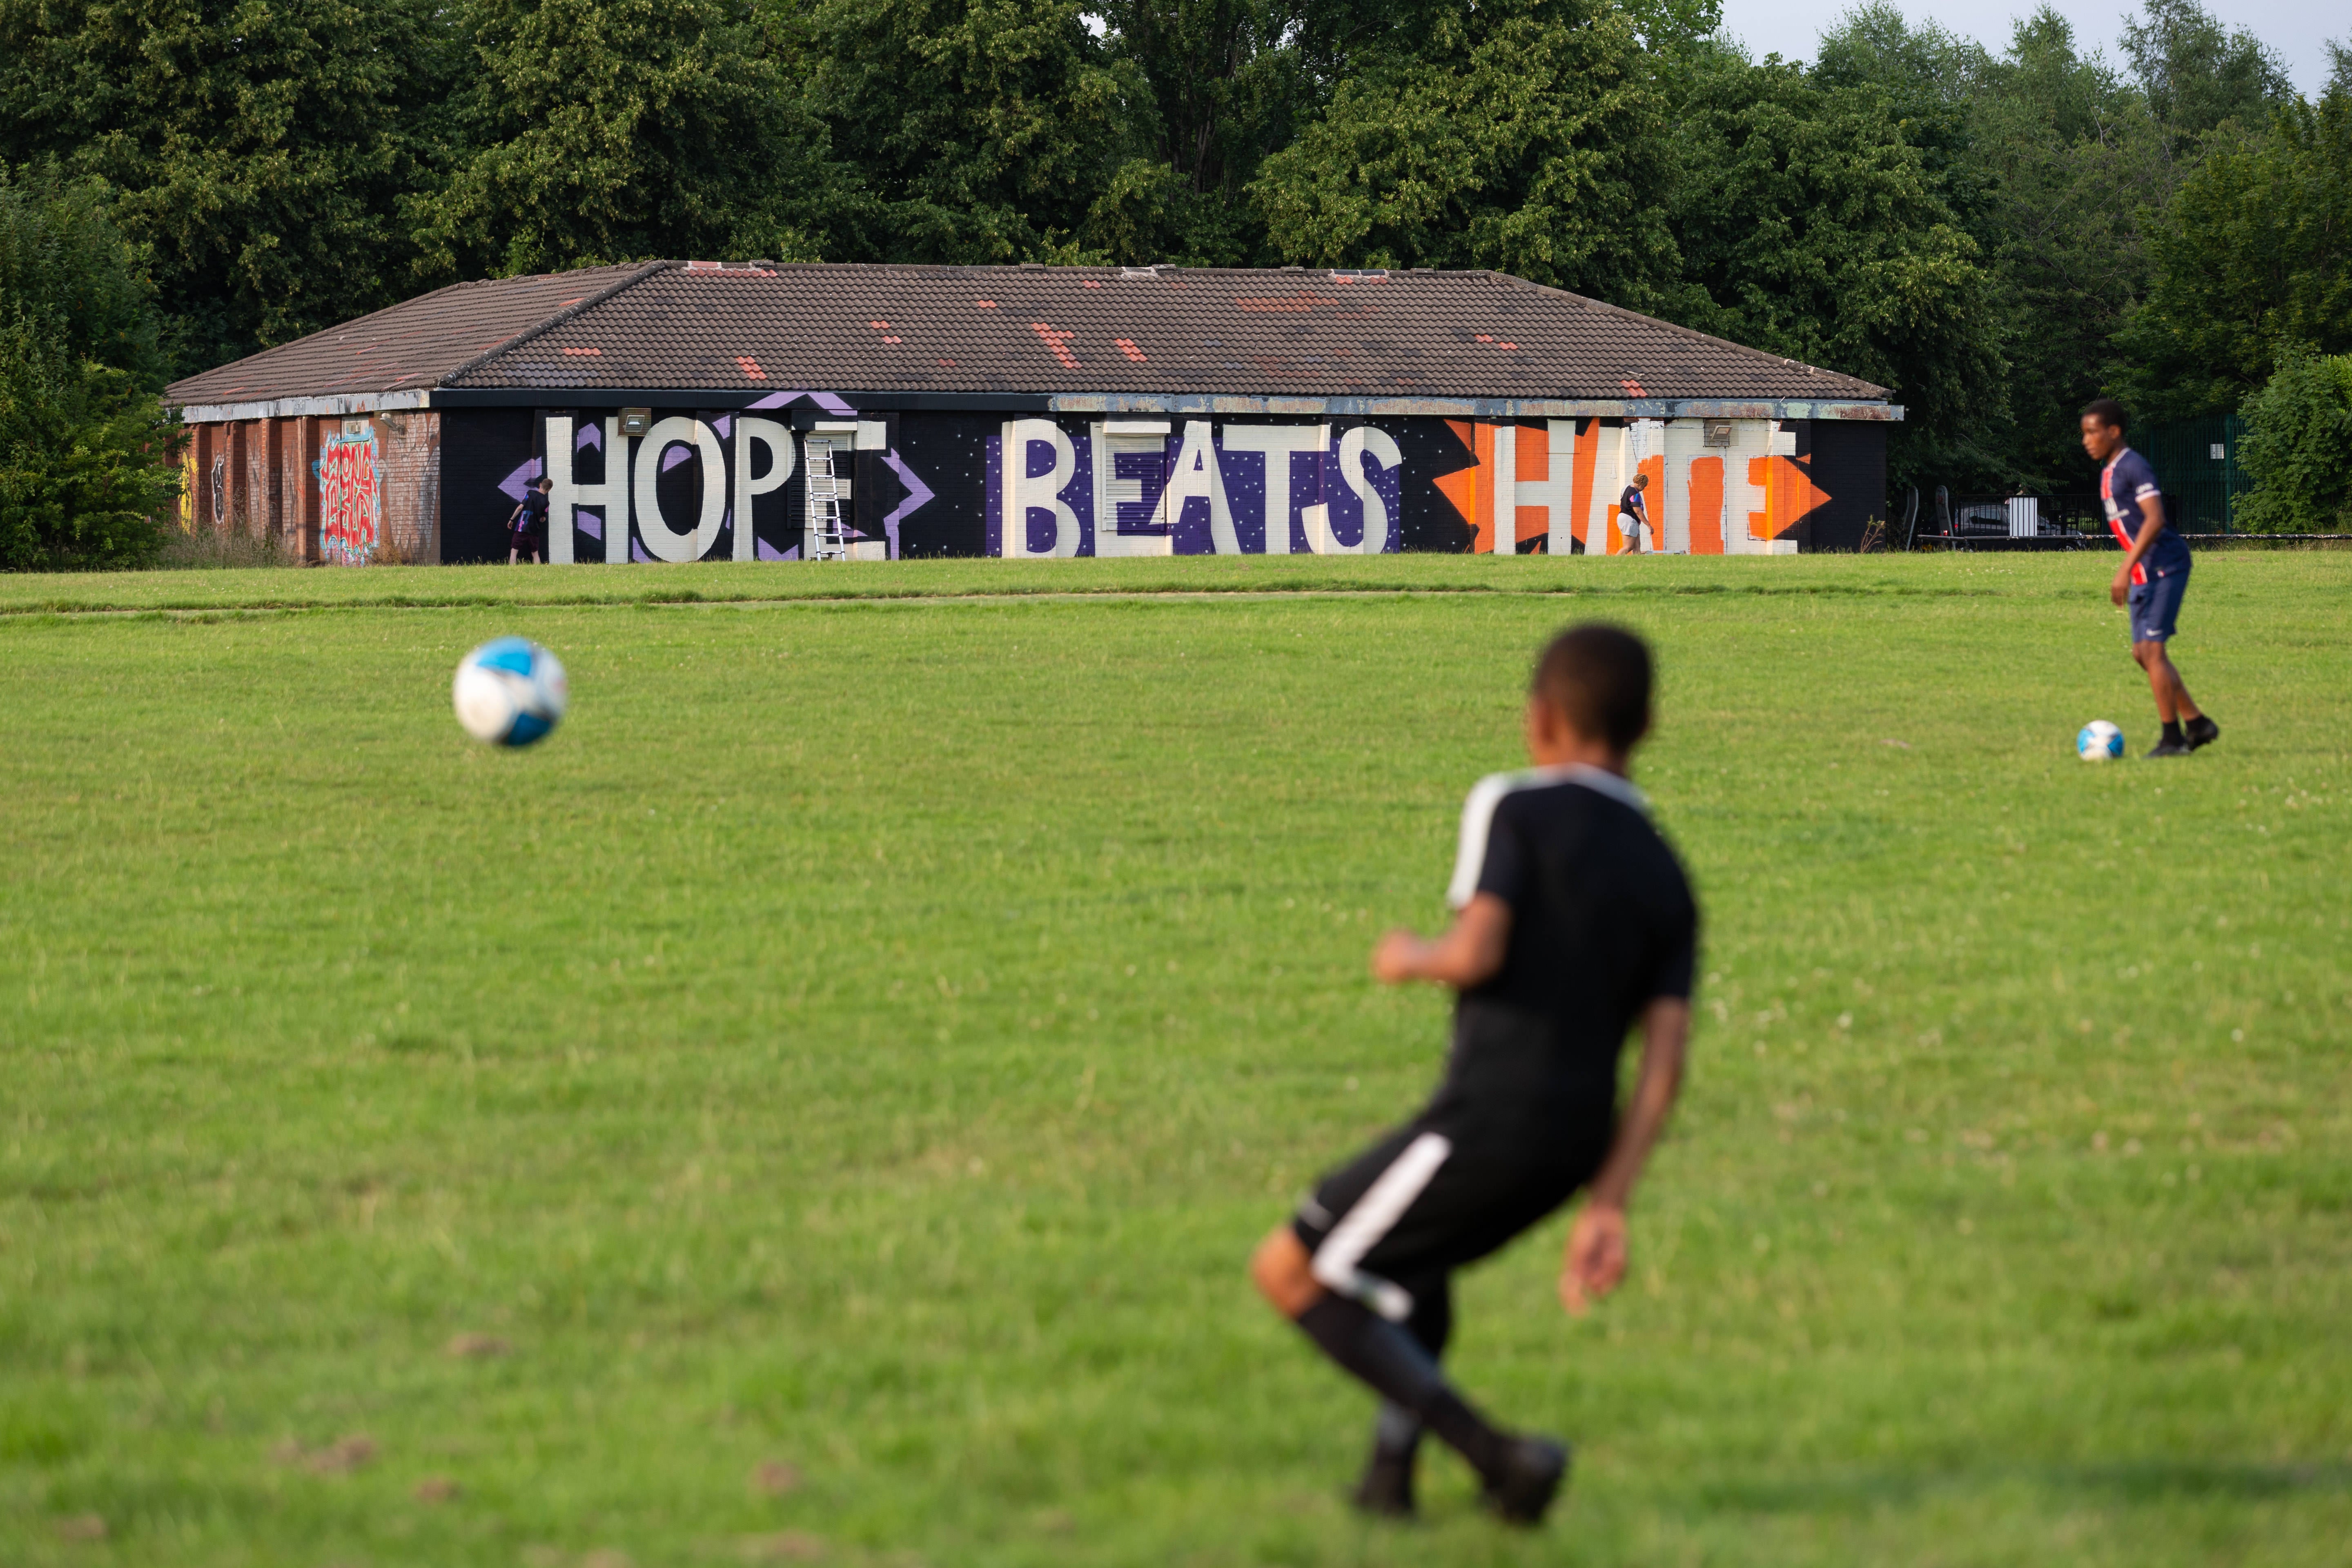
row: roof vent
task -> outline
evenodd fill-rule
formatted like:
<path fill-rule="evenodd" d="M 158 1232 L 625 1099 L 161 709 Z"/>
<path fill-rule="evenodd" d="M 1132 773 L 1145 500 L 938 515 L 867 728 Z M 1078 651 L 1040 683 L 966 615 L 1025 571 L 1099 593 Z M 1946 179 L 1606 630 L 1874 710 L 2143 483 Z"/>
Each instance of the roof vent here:
<path fill-rule="evenodd" d="M 1143 266 L 1122 266 L 1120 272 L 1122 279 L 1156 279 L 1160 271 L 1157 264 Z"/>
<path fill-rule="evenodd" d="M 1345 283 L 1361 281 L 1382 281 L 1389 277 L 1388 269 L 1360 268 L 1356 269 L 1335 269 L 1327 274 L 1333 283 Z"/>

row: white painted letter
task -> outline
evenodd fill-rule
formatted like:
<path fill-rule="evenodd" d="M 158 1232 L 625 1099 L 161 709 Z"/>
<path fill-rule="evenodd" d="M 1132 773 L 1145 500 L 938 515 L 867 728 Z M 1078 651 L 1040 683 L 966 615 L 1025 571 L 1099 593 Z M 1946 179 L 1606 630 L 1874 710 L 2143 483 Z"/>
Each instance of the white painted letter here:
<path fill-rule="evenodd" d="M 1365 470 L 1364 460 L 1368 454 L 1384 468 L 1396 468 L 1402 464 L 1401 451 L 1392 437 L 1376 426 L 1361 426 L 1347 429 L 1341 437 L 1339 451 L 1342 479 L 1361 503 L 1363 519 L 1362 537 L 1354 552 L 1373 555 L 1387 550 L 1390 521 L 1384 500 Z"/>
<path fill-rule="evenodd" d="M 1075 445 L 1054 420 L 1033 418 L 1010 421 L 1003 426 L 1003 445 L 1001 461 L 1004 493 L 1003 518 L 1003 556 L 1008 559 L 1076 556 L 1080 542 L 1081 526 L 1075 511 L 1059 495 L 1076 473 Z M 1055 521 L 1054 544 L 1044 551 L 1028 549 L 1028 514 L 1031 510 L 1050 510 Z M 1051 442 L 1055 460 L 1050 474 L 1032 477 L 1027 474 L 1029 447 L 1034 442 Z"/>
<path fill-rule="evenodd" d="M 1328 427 L 1303 426 L 1225 426 L 1223 445 L 1226 452 L 1256 451 L 1265 457 L 1265 552 L 1269 554 L 1291 553 L 1290 457 L 1297 453 L 1320 453 L 1328 450 Z"/>
<path fill-rule="evenodd" d="M 788 428 L 776 421 L 737 416 L 734 426 L 734 468 L 732 479 L 733 559 L 740 562 L 756 559 L 752 498 L 776 490 L 787 482 L 793 469 L 795 447 Z M 755 480 L 751 473 L 753 443 L 764 447 L 769 453 L 770 470 Z"/>
<path fill-rule="evenodd" d="M 656 559 L 674 563 L 697 561 L 715 544 L 724 513 L 723 452 L 715 432 L 697 418 L 672 416 L 656 422 L 647 433 L 639 450 L 635 477 L 635 500 L 646 549 Z M 672 531 L 660 510 L 656 489 L 663 458 L 668 446 L 693 444 L 701 466 L 701 505 L 697 525 L 691 532 Z"/>
<path fill-rule="evenodd" d="M 603 510 L 606 561 L 626 561 L 628 525 L 626 441 L 619 434 L 617 417 L 605 420 L 604 453 L 606 479 L 594 486 L 580 484 L 574 479 L 575 445 L 574 426 L 570 416 L 551 416 L 546 422 L 546 470 L 551 480 L 549 559 L 551 564 L 572 564 L 575 559 L 575 509 L 585 505 Z"/>
<path fill-rule="evenodd" d="M 1205 500 L 1210 506 L 1213 551 L 1223 555 L 1241 553 L 1229 501 L 1213 444 L 1210 422 L 1203 420 L 1187 420 L 1182 443 L 1163 492 L 1162 508 L 1171 528 L 1181 517 L 1186 500 L 1196 496 Z"/>

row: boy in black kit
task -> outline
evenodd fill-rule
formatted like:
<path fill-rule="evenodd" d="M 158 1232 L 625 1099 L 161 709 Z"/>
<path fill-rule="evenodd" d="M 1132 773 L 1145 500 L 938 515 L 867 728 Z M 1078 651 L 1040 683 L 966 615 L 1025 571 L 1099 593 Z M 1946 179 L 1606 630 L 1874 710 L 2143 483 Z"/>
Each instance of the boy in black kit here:
<path fill-rule="evenodd" d="M 1460 1452 L 1483 1479 L 1488 1506 L 1514 1523 L 1539 1522 L 1565 1478 L 1569 1453 L 1559 1443 L 1495 1428 L 1444 1381 L 1436 1364 L 1451 1331 L 1450 1273 L 1496 1250 L 1586 1187 L 1590 1195 L 1570 1235 L 1559 1290 L 1571 1314 L 1616 1288 L 1626 1268 L 1625 1206 L 1680 1087 L 1697 933 L 1696 906 L 1682 869 L 1625 774 L 1632 752 L 1650 726 L 1651 660 L 1641 640 L 1612 626 L 1585 625 L 1556 637 L 1538 662 L 1525 724 L 1532 769 L 1483 779 L 1467 797 L 1448 901 L 1457 912 L 1450 930 L 1433 941 L 1393 931 L 1381 940 L 1372 964 L 1381 981 L 1430 980 L 1458 990 L 1447 1074 L 1435 1095 L 1413 1119 L 1333 1174 L 1255 1250 L 1251 1271 L 1260 1291 L 1336 1362 L 1382 1397 L 1372 1458 L 1355 1499 L 1368 1512 L 1411 1514 L 1412 1461 L 1424 1428 Z M 1622 1121 L 1616 1115 L 1617 1061 L 1625 1035 L 1638 1023 L 1643 1040 L 1639 1082 Z"/>

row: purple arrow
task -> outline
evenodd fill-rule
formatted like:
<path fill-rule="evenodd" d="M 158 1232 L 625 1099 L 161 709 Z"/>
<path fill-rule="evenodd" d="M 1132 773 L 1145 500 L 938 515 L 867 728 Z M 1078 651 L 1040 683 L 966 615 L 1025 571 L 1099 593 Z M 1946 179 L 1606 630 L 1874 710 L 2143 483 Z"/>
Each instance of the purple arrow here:
<path fill-rule="evenodd" d="M 855 416 L 857 410 L 835 395 L 826 392 L 796 390 L 772 393 L 746 405 L 747 410 L 783 408 L 797 398 L 807 397 L 825 410 L 837 416 Z"/>
<path fill-rule="evenodd" d="M 935 497 L 935 492 L 919 478 L 892 447 L 884 453 L 885 464 L 898 476 L 908 493 L 904 500 L 881 521 L 889 542 L 891 559 L 900 559 L 899 540 L 899 525 L 902 520 Z"/>
<path fill-rule="evenodd" d="M 519 504 L 530 483 L 540 476 L 541 466 L 541 459 L 533 457 L 514 470 L 497 487 Z"/>

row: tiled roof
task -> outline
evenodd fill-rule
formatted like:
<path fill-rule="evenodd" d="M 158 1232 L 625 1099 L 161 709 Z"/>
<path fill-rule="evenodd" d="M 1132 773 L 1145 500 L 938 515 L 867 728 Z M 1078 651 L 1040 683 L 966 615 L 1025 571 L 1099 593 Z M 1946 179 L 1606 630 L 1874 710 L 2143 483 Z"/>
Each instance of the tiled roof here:
<path fill-rule="evenodd" d="M 493 388 L 772 390 L 814 388 L 856 393 L 1050 393 L 1559 399 L 1883 399 L 1886 389 L 1496 272 L 1424 271 L 1356 274 L 1296 269 L 968 268 L 837 264 L 732 267 L 653 264 L 634 279 L 615 268 L 452 289 L 179 384 L 172 395 L 184 403 L 302 395 L 316 385 L 331 354 L 310 346 L 334 339 L 343 365 L 354 355 L 342 340 L 411 327 L 402 384 Z M 545 328 L 507 342 L 526 322 L 521 286 L 534 286 Z M 602 290 L 605 296 L 561 314 L 553 301 Z"/>
<path fill-rule="evenodd" d="M 471 361 L 639 274 L 661 270 L 666 264 L 636 264 L 453 285 L 174 384 L 165 393 L 175 405 L 207 405 L 400 391 L 432 387 Z"/>

